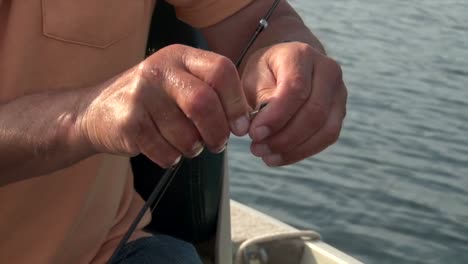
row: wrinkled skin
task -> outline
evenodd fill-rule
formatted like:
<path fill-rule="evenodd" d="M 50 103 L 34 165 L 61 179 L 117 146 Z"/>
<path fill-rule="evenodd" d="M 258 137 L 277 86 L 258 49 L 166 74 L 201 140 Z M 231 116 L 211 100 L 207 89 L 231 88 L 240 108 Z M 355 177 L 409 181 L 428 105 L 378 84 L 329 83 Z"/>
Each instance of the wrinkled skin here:
<path fill-rule="evenodd" d="M 248 133 L 248 108 L 236 68 L 230 60 L 220 55 L 180 45 L 172 45 L 157 52 L 135 67 L 110 81 L 96 88 L 91 92 L 83 105 L 84 113 L 81 123 L 82 130 L 97 152 L 103 152 L 131 156 L 142 153 L 161 166 L 166 167 L 173 165 L 182 156 L 193 157 L 200 153 L 204 145 L 214 152 L 219 152 L 224 149 L 230 133 L 241 135 Z"/>
<path fill-rule="evenodd" d="M 181 156 L 195 157 L 205 146 L 215 153 L 223 150 L 231 132 L 239 136 L 249 133 L 253 141 L 251 148 L 253 154 L 262 158 L 268 166 L 279 166 L 294 163 L 321 151 L 338 139 L 345 113 L 346 91 L 339 65 L 307 44 L 295 42 L 272 45 L 256 51 L 248 58 L 241 80 L 233 63 L 227 58 L 217 54 L 179 45 L 173 45 L 160 50 L 132 69 L 93 89 L 87 96 L 82 105 L 83 113 L 80 123 L 83 133 L 96 151 L 131 156 L 142 153 L 161 166 L 167 167 L 176 163 Z M 248 112 L 262 102 L 268 102 L 267 106 L 249 123 Z"/>
<path fill-rule="evenodd" d="M 262 158 L 267 165 L 276 166 L 291 164 L 318 153 L 338 140 L 346 110 L 347 91 L 343 81 L 341 68 L 335 61 L 304 43 L 293 42 L 279 44 L 256 51 L 250 58 L 244 70 L 243 79 L 243 85 L 249 102 L 254 106 L 267 101 L 267 106 L 256 116 L 250 127 L 249 134 L 253 141 L 251 148 L 253 154 Z"/>

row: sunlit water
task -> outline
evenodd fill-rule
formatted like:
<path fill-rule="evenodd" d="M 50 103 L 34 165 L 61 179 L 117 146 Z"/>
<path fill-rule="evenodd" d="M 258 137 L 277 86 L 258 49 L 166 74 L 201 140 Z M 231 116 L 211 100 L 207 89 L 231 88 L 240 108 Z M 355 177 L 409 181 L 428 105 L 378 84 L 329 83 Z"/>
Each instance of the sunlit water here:
<path fill-rule="evenodd" d="M 250 154 L 248 138 L 233 138 L 230 147 L 231 190 L 233 198 L 266 212 L 297 227 L 319 230 L 325 241 L 367 263 L 468 263 L 468 1 L 464 0 L 392 0 L 386 1 L 364 0 L 346 0 L 324 1 L 297 0 L 292 2 L 306 22 L 325 44 L 329 53 L 342 64 L 349 93 L 348 114 L 339 142 L 328 150 L 296 165 L 278 169 L 269 169 Z"/>

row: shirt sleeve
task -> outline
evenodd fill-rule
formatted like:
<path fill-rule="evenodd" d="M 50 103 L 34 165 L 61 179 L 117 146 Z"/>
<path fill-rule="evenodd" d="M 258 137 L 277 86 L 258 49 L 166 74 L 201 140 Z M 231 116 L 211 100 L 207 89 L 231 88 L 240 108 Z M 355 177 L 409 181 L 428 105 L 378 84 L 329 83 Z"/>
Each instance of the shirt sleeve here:
<path fill-rule="evenodd" d="M 225 19 L 234 14 L 253 1 L 254 0 L 189 0 L 191 1 L 183 0 L 169 0 L 168 2 L 174 6 L 178 18 L 188 24 L 194 27 L 199 28 L 207 27 L 215 24 Z"/>

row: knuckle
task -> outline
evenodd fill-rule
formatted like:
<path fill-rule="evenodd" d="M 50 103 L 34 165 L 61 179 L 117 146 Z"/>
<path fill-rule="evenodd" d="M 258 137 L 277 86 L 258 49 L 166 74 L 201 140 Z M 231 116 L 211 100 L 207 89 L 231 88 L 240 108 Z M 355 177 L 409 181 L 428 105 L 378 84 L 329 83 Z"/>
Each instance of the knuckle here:
<path fill-rule="evenodd" d="M 326 57 L 323 63 L 327 70 L 331 75 L 335 77 L 336 80 L 340 80 L 339 81 L 343 79 L 343 72 L 341 66 L 334 60 L 328 57 Z"/>
<path fill-rule="evenodd" d="M 314 49 L 312 46 L 306 43 L 300 42 L 295 42 L 295 43 L 297 46 L 300 53 L 301 54 L 308 57 L 313 56 L 315 50 Z"/>
<path fill-rule="evenodd" d="M 181 44 L 173 44 L 167 47 L 171 50 L 181 50 L 185 49 L 186 46 L 185 46 Z"/>
<path fill-rule="evenodd" d="M 181 44 L 173 44 L 163 48 L 158 52 L 155 54 L 159 54 L 158 53 L 162 55 L 162 54 L 172 56 L 172 57 L 177 54 L 183 56 L 185 56 L 186 50 L 187 48 L 188 47 Z"/>
<path fill-rule="evenodd" d="M 218 55 L 220 56 L 216 56 L 213 62 L 214 66 L 219 69 L 232 69 L 233 64 L 232 64 L 231 60 L 224 56 Z"/>
<path fill-rule="evenodd" d="M 329 126 L 325 131 L 326 138 L 329 145 L 336 143 L 338 140 L 340 135 L 340 131 L 341 125 L 337 123 L 337 124 Z"/>
<path fill-rule="evenodd" d="M 212 70 L 211 70 L 209 75 L 207 81 L 212 87 L 217 87 L 218 84 L 222 83 L 225 79 L 229 77 L 229 74 L 235 72 L 235 68 L 231 61 L 227 57 L 223 56 L 217 56 L 213 59 L 212 64 Z"/>
<path fill-rule="evenodd" d="M 145 60 L 138 65 L 137 76 L 145 83 L 151 84 L 154 83 L 158 83 L 163 79 L 166 74 L 166 70 L 167 71 L 165 67 L 160 67 L 159 64 L 154 64 L 147 60 Z"/>
<path fill-rule="evenodd" d="M 290 94 L 292 95 L 302 102 L 307 100 L 309 97 L 309 89 L 307 89 L 308 84 L 307 81 L 306 77 L 301 75 L 296 75 L 289 79 L 290 90 Z"/>
<path fill-rule="evenodd" d="M 214 99 L 212 92 L 207 88 L 199 88 L 197 89 L 193 89 L 188 99 L 187 111 L 186 114 L 189 119 L 206 116 L 216 110 L 215 107 Z"/>

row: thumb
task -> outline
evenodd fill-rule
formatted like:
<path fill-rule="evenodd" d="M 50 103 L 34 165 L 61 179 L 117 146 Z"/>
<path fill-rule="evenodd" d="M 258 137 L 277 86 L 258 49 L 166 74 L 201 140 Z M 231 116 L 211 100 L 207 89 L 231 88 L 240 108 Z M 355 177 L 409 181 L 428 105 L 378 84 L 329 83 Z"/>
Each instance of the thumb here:
<path fill-rule="evenodd" d="M 298 53 L 289 52 L 293 54 L 290 54 L 281 52 L 278 56 L 272 56 L 268 64 L 271 71 L 276 81 L 274 85 L 273 89 L 258 89 L 257 97 L 263 103 L 268 102 L 268 105 L 263 108 L 258 114 L 252 122 L 249 134 L 253 141 L 260 141 L 277 132 L 282 129 L 308 99 L 311 93 L 312 73 L 312 63 L 308 59 L 304 60 L 304 57 L 300 58 Z"/>

